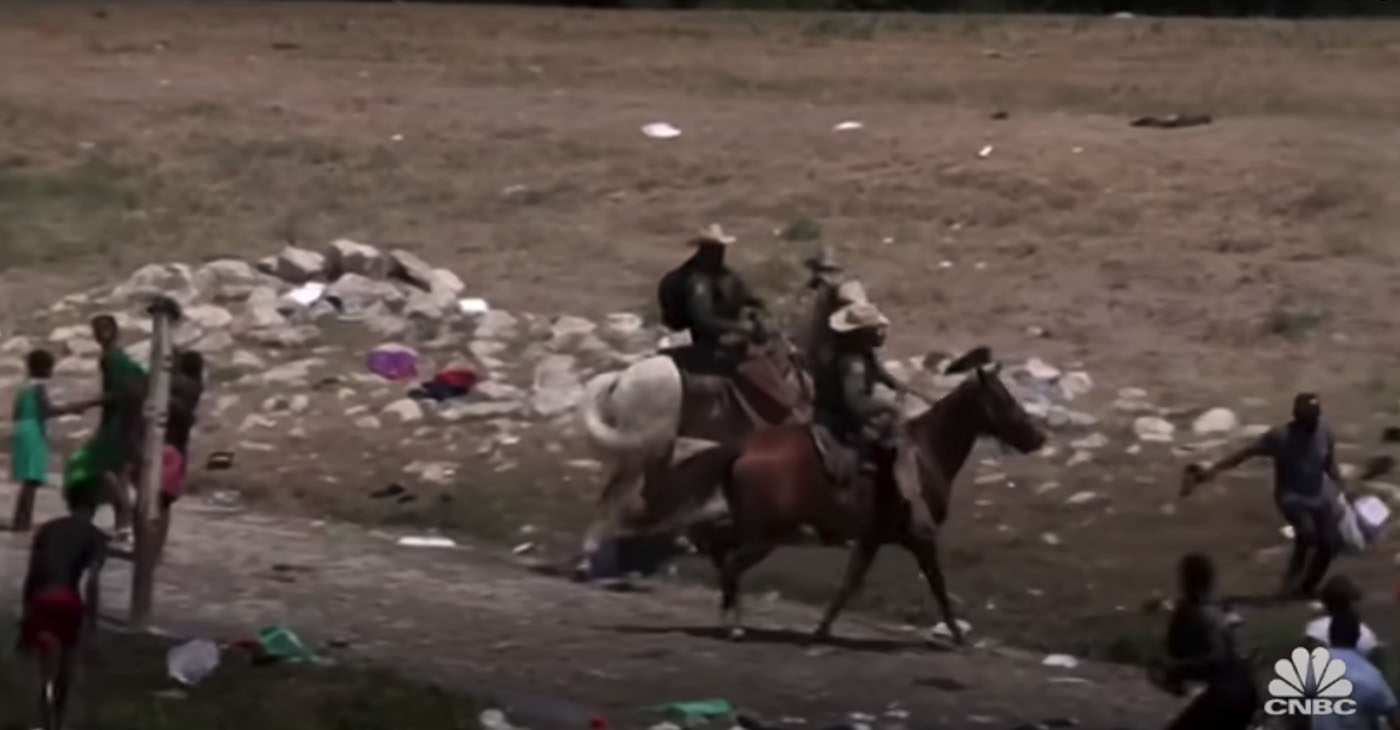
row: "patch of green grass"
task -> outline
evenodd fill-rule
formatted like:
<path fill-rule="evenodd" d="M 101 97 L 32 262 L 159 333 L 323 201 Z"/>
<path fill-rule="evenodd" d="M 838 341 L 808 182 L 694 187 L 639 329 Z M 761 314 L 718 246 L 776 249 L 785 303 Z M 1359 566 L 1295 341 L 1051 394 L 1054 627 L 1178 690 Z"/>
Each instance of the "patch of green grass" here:
<path fill-rule="evenodd" d="M 1320 307 L 1289 299 L 1283 299 L 1266 316 L 1265 329 L 1268 333 L 1292 340 L 1301 339 L 1327 321 L 1327 312 Z"/>
<path fill-rule="evenodd" d="M 804 216 L 792 220 L 781 232 L 781 236 L 785 241 L 795 242 L 814 241 L 821 238 L 823 232 L 821 224 L 814 219 Z"/>
<path fill-rule="evenodd" d="M 70 725 L 108 730 L 230 730 L 247 727 L 262 730 L 412 730 L 476 730 L 478 712 L 488 705 L 482 700 L 406 679 L 390 671 L 287 664 L 254 666 L 247 655 L 234 650 L 224 651 L 217 671 L 195 688 L 182 688 L 166 675 L 166 655 L 171 645 L 156 638 L 105 633 L 100 635 L 101 661 L 85 674 L 70 713 Z M 0 669 L 0 730 L 28 728 L 38 724 L 28 714 L 32 666 L 8 653 Z M 0 638 L 12 643 L 14 634 L 5 633 Z"/>
<path fill-rule="evenodd" d="M 17 266 L 64 261 L 72 257 L 96 254 L 111 258 L 119 241 L 136 236 L 143 224 L 142 211 L 146 187 L 143 180 L 132 170 L 99 156 L 90 156 L 76 163 L 59 167 L 37 167 L 18 157 L 10 158 L 0 168 L 0 263 Z"/>

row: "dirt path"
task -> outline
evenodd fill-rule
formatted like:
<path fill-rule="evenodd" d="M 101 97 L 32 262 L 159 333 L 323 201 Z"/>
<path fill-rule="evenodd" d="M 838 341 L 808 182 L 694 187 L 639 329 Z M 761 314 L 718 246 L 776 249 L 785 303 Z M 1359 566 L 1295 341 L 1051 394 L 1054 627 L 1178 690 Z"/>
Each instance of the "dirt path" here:
<path fill-rule="evenodd" d="M 217 513 L 190 500 L 179 512 L 169 562 L 160 573 L 156 624 L 178 631 L 204 630 L 243 636 L 270 622 L 291 625 L 309 641 L 346 643 L 341 656 L 400 667 L 409 673 L 470 689 L 523 689 L 533 694 L 513 696 L 514 701 L 547 718 L 537 724 L 582 727 L 583 713 L 596 707 L 618 720 L 637 707 L 669 700 L 718 696 L 771 717 L 804 716 L 816 723 L 853 711 L 877 714 L 893 702 L 909 710 L 915 727 L 1003 727 L 1055 717 L 1074 717 L 1086 728 L 1149 727 L 1162 723 L 1171 702 L 1146 686 L 1132 669 L 1083 666 L 1071 672 L 1040 667 L 1038 657 L 984 648 L 958 654 L 928 650 L 891 628 L 854 616 L 837 629 L 848 641 L 814 650 L 794 642 L 796 634 L 759 630 L 747 644 L 733 644 L 713 637 L 714 597 L 704 590 L 666 586 L 646 594 L 611 593 L 529 573 L 478 547 L 443 550 L 400 548 L 384 536 L 354 527 L 256 515 Z M 749 606 L 751 625 L 806 630 L 816 619 L 811 608 L 754 599 Z M 25 539 L 0 538 L 0 563 L 15 580 L 23 568 Z M 120 562 L 108 575 L 110 606 L 125 607 L 127 568 Z M 57 512 L 56 502 L 48 501 L 44 512 Z"/>

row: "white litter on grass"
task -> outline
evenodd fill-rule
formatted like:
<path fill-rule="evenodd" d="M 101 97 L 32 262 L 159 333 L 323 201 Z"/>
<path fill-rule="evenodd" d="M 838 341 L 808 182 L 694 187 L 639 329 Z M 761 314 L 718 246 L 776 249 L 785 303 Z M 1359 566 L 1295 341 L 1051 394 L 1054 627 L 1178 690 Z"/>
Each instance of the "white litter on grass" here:
<path fill-rule="evenodd" d="M 682 134 L 681 130 L 665 122 L 655 122 L 644 125 L 641 129 L 644 135 L 650 138 L 657 139 L 669 139 L 677 137 Z"/>
<path fill-rule="evenodd" d="M 515 546 L 512 550 L 512 553 L 516 555 L 522 555 L 531 552 L 536 548 L 535 543 L 531 542 L 525 542 Z"/>
<path fill-rule="evenodd" d="M 220 650 L 218 645 L 206 639 L 196 639 L 185 643 L 170 650 L 167 656 L 168 675 L 185 686 L 193 687 L 205 679 L 218 667 L 220 660 Z"/>
<path fill-rule="evenodd" d="M 466 315 L 479 314 L 483 314 L 490 310 L 487 300 L 480 298 L 465 298 L 458 300 L 457 305 L 459 312 Z"/>
<path fill-rule="evenodd" d="M 1372 495 L 1367 495 L 1359 498 L 1353 503 L 1353 507 L 1359 519 L 1364 523 L 1364 527 L 1374 531 L 1383 526 L 1390 516 L 1390 511 L 1383 501 Z"/>
<path fill-rule="evenodd" d="M 401 546 L 414 547 L 426 547 L 447 548 L 456 547 L 456 542 L 449 538 L 441 537 L 404 536 L 397 539 L 397 544 Z"/>
<path fill-rule="evenodd" d="M 994 148 L 992 145 L 985 145 L 979 150 L 978 155 L 979 158 L 986 158 L 993 152 Z"/>
<path fill-rule="evenodd" d="M 1064 654 L 1050 654 L 1043 659 L 1042 665 L 1049 667 L 1055 667 L 1073 669 L 1078 666 L 1078 659 L 1070 655 Z"/>
<path fill-rule="evenodd" d="M 952 634 L 946 622 L 939 622 L 929 631 L 932 636 L 943 638 L 951 638 Z M 970 633 L 972 629 L 972 625 L 964 620 L 957 619 L 957 625 L 964 634 Z"/>
<path fill-rule="evenodd" d="M 321 299 L 327 287 L 325 283 L 319 282 L 310 282 L 298 287 L 287 293 L 286 298 L 302 306 L 310 306 Z"/>
<path fill-rule="evenodd" d="M 838 123 L 833 127 L 833 131 L 839 132 L 859 130 L 865 127 L 861 121 L 849 120 Z"/>
<path fill-rule="evenodd" d="M 1295 536 L 1294 528 L 1290 525 L 1285 525 L 1280 528 L 1280 534 L 1286 539 L 1293 540 Z"/>
<path fill-rule="evenodd" d="M 404 135 L 400 134 L 393 134 L 391 140 L 395 142 L 400 142 L 404 140 Z"/>
<path fill-rule="evenodd" d="M 944 269 L 948 269 L 954 266 L 953 262 L 945 259 L 939 262 L 939 268 Z"/>

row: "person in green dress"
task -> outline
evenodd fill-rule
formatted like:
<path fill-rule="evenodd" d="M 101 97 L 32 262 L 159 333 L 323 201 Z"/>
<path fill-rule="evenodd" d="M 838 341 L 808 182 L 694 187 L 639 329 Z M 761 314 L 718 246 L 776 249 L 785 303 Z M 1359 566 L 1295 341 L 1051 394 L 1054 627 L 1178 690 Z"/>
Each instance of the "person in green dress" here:
<path fill-rule="evenodd" d="M 91 321 L 93 337 L 103 350 L 99 363 L 103 394 L 102 409 L 98 429 L 86 445 L 95 469 L 103 475 L 102 480 L 113 507 L 117 540 L 129 538 L 132 515 L 131 486 L 138 469 L 143 425 L 143 405 L 147 383 L 146 371 L 125 353 L 119 344 L 119 330 L 115 319 L 109 315 L 99 315 Z"/>
<path fill-rule="evenodd" d="M 64 405 L 56 405 L 49 400 L 45 384 L 52 376 L 55 363 L 53 355 L 45 350 L 34 350 L 25 357 L 28 380 L 16 393 L 12 409 L 13 431 L 11 442 L 11 478 L 20 487 L 10 525 L 14 532 L 25 532 L 31 528 L 37 491 L 48 482 L 48 446 L 46 422 L 50 418 L 83 411 L 100 403 L 95 399 Z"/>

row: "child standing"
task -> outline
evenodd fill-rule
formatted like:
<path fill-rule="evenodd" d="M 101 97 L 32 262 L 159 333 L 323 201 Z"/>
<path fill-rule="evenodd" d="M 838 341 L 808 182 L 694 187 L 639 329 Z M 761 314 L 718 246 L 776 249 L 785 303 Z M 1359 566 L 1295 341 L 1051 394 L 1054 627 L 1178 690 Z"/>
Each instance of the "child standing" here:
<path fill-rule="evenodd" d="M 88 401 L 65 406 L 56 406 L 49 401 L 45 384 L 52 375 L 54 367 L 54 357 L 46 350 L 34 350 L 26 356 L 27 381 L 16 394 L 12 410 L 13 428 L 11 456 L 11 477 L 20 487 L 11 522 L 12 529 L 17 532 L 28 531 L 31 527 L 37 490 L 47 482 L 48 463 L 47 420 L 56 416 L 80 412 L 96 405 L 100 401 Z"/>

